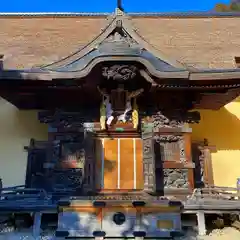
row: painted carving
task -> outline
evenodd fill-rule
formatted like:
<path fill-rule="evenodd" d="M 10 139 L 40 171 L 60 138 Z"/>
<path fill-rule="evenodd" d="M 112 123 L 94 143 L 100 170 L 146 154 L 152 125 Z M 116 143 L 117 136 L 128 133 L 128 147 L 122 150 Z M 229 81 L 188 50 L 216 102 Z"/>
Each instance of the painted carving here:
<path fill-rule="evenodd" d="M 111 125 L 111 124 L 116 116 L 117 121 L 125 123 L 131 121 L 133 122 L 134 128 L 138 128 L 138 111 L 137 107 L 136 98 L 145 90 L 143 89 L 139 89 L 135 91 L 129 92 L 125 90 L 123 86 L 119 85 L 117 89 L 112 89 L 109 94 L 105 89 L 100 89 L 98 86 L 98 90 L 105 100 L 104 101 L 104 106 L 102 106 L 101 104 L 100 111 L 100 116 L 101 128 L 105 130 L 104 119 L 104 114 L 106 114 L 106 120 L 105 120 L 107 125 Z M 106 112 L 107 113 L 104 113 L 104 108 L 105 106 Z M 133 102 L 133 108 L 132 105 L 132 100 Z"/>
<path fill-rule="evenodd" d="M 132 120 L 134 129 L 137 129 L 139 122 L 138 108 L 136 100 L 136 98 L 134 98 L 133 109 L 132 116 Z"/>
<path fill-rule="evenodd" d="M 189 187 L 188 174 L 188 170 L 186 169 L 165 169 L 163 170 L 164 174 L 164 187 L 167 188 L 187 188 Z"/>
<path fill-rule="evenodd" d="M 127 114 L 131 111 L 132 111 L 131 101 L 127 101 L 126 104 L 125 110 L 124 113 L 119 116 L 118 117 L 118 121 L 121 122 L 126 123 L 128 119 L 129 118 Z"/>
<path fill-rule="evenodd" d="M 179 127 L 183 127 L 184 123 L 182 121 L 176 120 L 171 120 L 164 115 L 160 112 L 156 113 L 158 114 L 153 115 L 153 121 L 154 127 L 154 131 L 157 132 L 160 130 L 158 129 L 163 127 L 167 128 L 172 128 Z"/>
<path fill-rule="evenodd" d="M 114 119 L 113 114 L 112 104 L 111 104 L 109 96 L 105 90 L 106 89 L 100 89 L 98 86 L 98 91 L 99 91 L 103 98 L 103 100 L 100 107 L 100 121 L 101 129 L 104 130 L 106 129 L 106 124 L 110 126 L 113 120 Z"/>
<path fill-rule="evenodd" d="M 106 108 L 104 102 L 102 101 L 100 108 L 100 124 L 101 130 L 105 130 L 106 128 L 106 118 L 107 120 L 106 113 Z"/>
<path fill-rule="evenodd" d="M 136 72 L 137 68 L 133 65 L 115 65 L 108 67 L 104 67 L 102 73 L 105 78 L 110 79 L 118 81 L 126 81 L 132 79 L 136 76 Z"/>
<path fill-rule="evenodd" d="M 158 112 L 152 116 L 152 120 L 154 125 L 154 131 L 157 132 L 158 132 L 160 128 L 182 128 L 187 123 L 198 123 L 200 119 L 200 113 L 196 111 L 194 112 L 183 112 L 185 113 L 175 112 L 171 113 L 169 117 L 165 115 L 160 111 Z"/>

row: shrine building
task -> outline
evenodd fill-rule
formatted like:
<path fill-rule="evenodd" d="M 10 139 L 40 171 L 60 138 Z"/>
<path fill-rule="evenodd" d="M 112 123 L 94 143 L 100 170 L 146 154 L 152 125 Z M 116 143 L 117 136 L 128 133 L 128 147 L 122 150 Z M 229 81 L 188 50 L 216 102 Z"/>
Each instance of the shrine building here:
<path fill-rule="evenodd" d="M 42 162 L 34 171 L 30 151 L 33 141 L 42 143 L 46 147 L 49 142 L 64 141 L 81 138 L 83 133 L 87 133 L 90 142 L 94 140 L 85 151 L 88 164 L 86 172 L 86 189 L 96 189 L 104 191 L 121 190 L 134 190 L 163 188 L 176 190 L 193 189 L 198 185 L 224 186 L 235 187 L 237 179 L 240 175 L 240 121 L 240 103 L 238 97 L 240 93 L 240 15 L 229 13 L 214 14 L 202 13 L 169 14 L 125 13 L 118 9 L 112 14 L 88 13 L 66 14 L 0 14 L 0 52 L 1 56 L 0 73 L 0 176 L 5 187 L 30 183 L 29 176 L 44 169 Z M 149 155 L 159 154 L 159 162 L 148 162 L 148 155 L 144 156 L 144 139 L 154 138 L 160 145 Z M 126 109 L 127 101 L 131 106 L 131 115 L 122 122 L 117 119 Z M 107 126 L 106 100 L 111 104 L 113 121 Z M 95 136 L 89 138 L 91 132 Z"/>

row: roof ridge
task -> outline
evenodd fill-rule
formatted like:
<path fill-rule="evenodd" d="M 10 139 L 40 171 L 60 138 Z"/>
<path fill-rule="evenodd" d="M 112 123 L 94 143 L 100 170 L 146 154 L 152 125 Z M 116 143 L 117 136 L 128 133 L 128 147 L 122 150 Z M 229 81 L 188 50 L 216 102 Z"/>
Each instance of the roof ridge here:
<path fill-rule="evenodd" d="M 201 11 L 191 11 L 187 12 L 128 12 L 130 13 L 125 12 L 127 15 L 135 17 L 240 17 L 240 12 L 221 12 L 209 11 L 205 12 Z M 96 16 L 107 16 L 112 15 L 112 12 L 60 12 L 0 12 L 0 17 L 6 16 L 7 17 L 48 17 L 46 16 L 52 17 L 50 16 L 57 17 L 65 17 Z"/>

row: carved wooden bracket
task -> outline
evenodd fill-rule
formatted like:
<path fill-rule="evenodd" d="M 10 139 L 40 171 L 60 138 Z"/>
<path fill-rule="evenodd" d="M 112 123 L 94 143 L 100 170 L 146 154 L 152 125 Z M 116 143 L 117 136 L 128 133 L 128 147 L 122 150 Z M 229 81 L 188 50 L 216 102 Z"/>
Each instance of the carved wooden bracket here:
<path fill-rule="evenodd" d="M 186 112 L 182 113 L 178 112 L 172 113 L 168 116 L 164 115 L 161 111 L 158 112 L 152 116 L 152 119 L 154 127 L 154 132 L 158 132 L 160 128 L 183 128 L 185 123 L 198 123 L 200 119 L 200 113 L 198 112 Z"/>

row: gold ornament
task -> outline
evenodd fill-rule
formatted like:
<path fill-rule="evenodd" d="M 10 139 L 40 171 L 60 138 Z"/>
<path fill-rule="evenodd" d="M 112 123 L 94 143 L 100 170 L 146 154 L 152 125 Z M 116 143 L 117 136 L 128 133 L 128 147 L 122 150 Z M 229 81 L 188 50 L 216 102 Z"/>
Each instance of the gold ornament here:
<path fill-rule="evenodd" d="M 138 105 L 137 107 L 137 105 L 136 98 L 134 98 L 133 106 L 132 119 L 134 129 L 137 129 L 139 122 Z"/>
<path fill-rule="evenodd" d="M 101 130 L 105 130 L 106 128 L 106 108 L 103 100 L 100 106 L 100 124 Z"/>

